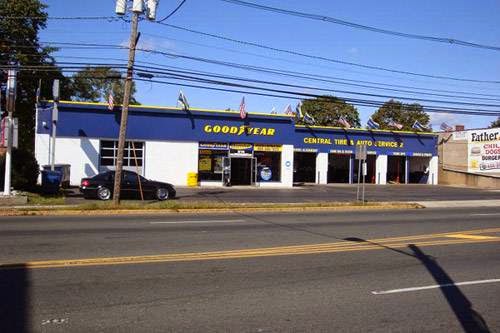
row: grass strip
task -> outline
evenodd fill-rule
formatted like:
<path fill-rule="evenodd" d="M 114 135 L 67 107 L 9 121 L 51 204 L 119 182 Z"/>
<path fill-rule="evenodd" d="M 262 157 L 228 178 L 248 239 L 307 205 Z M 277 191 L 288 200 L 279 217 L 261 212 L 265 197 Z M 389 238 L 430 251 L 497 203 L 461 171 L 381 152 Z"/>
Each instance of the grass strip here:
<path fill-rule="evenodd" d="M 181 212 L 192 213 L 222 212 L 241 211 L 277 211 L 286 212 L 314 210 L 346 210 L 369 209 L 411 209 L 422 208 L 424 207 L 416 203 L 394 202 L 367 202 L 363 204 L 362 202 L 330 202 L 326 201 L 322 202 L 306 203 L 227 203 L 208 201 L 194 201 L 190 202 L 168 201 L 163 202 L 147 203 L 130 203 L 126 202 L 119 205 L 114 205 L 110 202 L 104 202 L 84 204 L 67 207 L 68 206 L 55 207 L 51 209 L 32 207 L 0 211 L 0 214 L 12 216 L 15 215 L 78 215 L 83 214 L 90 215 L 104 214 L 102 215 L 120 214 L 155 213 L 177 213 Z"/>

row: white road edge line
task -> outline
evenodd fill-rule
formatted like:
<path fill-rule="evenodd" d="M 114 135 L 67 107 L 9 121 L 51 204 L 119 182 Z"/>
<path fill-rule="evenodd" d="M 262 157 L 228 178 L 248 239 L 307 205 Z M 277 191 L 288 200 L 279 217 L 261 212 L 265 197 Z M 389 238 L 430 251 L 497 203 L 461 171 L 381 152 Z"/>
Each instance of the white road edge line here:
<path fill-rule="evenodd" d="M 224 223 L 239 222 L 243 222 L 246 220 L 242 219 L 235 219 L 231 220 L 202 220 L 182 221 L 178 221 L 158 222 L 149 222 L 149 224 L 195 224 L 200 223 L 198 224 L 217 223 Z"/>
<path fill-rule="evenodd" d="M 493 283 L 499 283 L 500 279 L 487 279 L 489 280 L 484 280 L 468 281 L 449 284 L 433 285 L 417 287 L 406 288 L 389 290 L 383 291 L 372 291 L 371 293 L 375 295 L 379 295 L 397 293 L 409 292 L 416 291 L 432 289 L 443 288 L 455 286 L 470 285 L 480 284 Z"/>
<path fill-rule="evenodd" d="M 500 213 L 477 213 L 473 214 L 469 214 L 472 216 L 493 216 L 500 215 Z"/>

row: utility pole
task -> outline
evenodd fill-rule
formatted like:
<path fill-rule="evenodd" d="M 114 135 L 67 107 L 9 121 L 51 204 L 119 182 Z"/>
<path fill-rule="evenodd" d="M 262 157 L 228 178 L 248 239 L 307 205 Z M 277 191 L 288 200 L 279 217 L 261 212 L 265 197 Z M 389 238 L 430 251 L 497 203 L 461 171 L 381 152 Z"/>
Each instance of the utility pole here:
<path fill-rule="evenodd" d="M 143 0 L 133 0 L 132 9 L 131 32 L 129 44 L 129 54 L 127 67 L 127 71 L 124 89 L 124 94 L 119 133 L 117 158 L 116 163 L 113 196 L 113 203 L 117 206 L 120 202 L 120 196 L 124 149 L 126 137 L 129 104 L 132 85 L 136 46 L 139 38 L 138 31 L 138 25 L 139 15 L 143 13 Z M 153 20 L 155 19 L 156 7 L 159 0 L 147 0 L 147 12 L 148 19 Z M 117 0 L 115 12 L 119 15 L 124 15 L 126 10 L 127 2 L 126 0 Z"/>
<path fill-rule="evenodd" d="M 17 69 L 9 69 L 8 72 L 6 107 L 8 114 L 6 121 L 7 143 L 7 147 L 5 163 L 5 169 L 4 190 L 3 194 L 7 196 L 11 194 L 11 164 L 12 154 L 13 132 L 13 125 L 12 116 L 15 109 L 16 98 L 17 92 Z"/>
<path fill-rule="evenodd" d="M 58 113 L 59 91 L 59 80 L 55 79 L 53 83 L 53 100 L 54 100 L 52 112 L 52 123 L 51 144 L 51 148 L 50 146 L 51 154 L 51 171 L 55 171 L 55 157 L 56 137 L 56 133 L 58 118 Z"/>

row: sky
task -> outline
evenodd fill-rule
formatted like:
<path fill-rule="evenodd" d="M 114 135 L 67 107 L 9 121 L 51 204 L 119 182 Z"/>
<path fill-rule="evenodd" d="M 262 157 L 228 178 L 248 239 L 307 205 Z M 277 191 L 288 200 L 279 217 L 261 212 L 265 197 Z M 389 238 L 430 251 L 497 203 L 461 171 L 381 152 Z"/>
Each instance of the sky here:
<path fill-rule="evenodd" d="M 438 76 L 448 76 L 488 81 L 500 81 L 500 51 L 480 49 L 386 35 L 335 24 L 249 8 L 218 0 L 187 0 L 179 10 L 165 22 L 171 24 L 231 38 L 331 59 Z M 136 60 L 154 63 L 160 65 L 268 81 L 273 81 L 302 86 L 296 91 L 315 94 L 332 94 L 338 97 L 383 100 L 390 99 L 361 96 L 349 93 L 379 94 L 394 97 L 401 96 L 413 99 L 431 99 L 479 104 L 500 104 L 500 84 L 466 82 L 407 75 L 356 67 L 317 59 L 312 59 L 199 35 L 143 20 L 139 24 L 140 37 L 139 48 L 157 50 L 175 54 L 296 72 L 306 73 L 314 77 L 328 77 L 333 83 L 245 70 L 165 55 L 137 52 Z M 349 0 L 345 1 L 313 0 L 308 1 L 248 0 L 255 3 L 308 13 L 318 14 L 370 26 L 408 33 L 452 38 L 500 47 L 499 0 L 486 0 L 478 2 L 466 0 L 376 1 Z M 289 103 L 294 107 L 299 99 L 268 97 L 138 81 L 136 99 L 146 105 L 175 106 L 181 88 L 192 107 L 211 109 L 238 109 L 244 95 L 247 111 L 268 113 L 274 108 L 280 114 Z M 44 42 L 72 42 L 128 45 L 131 24 L 119 20 L 97 21 L 49 20 L 46 29 L 41 32 L 40 40 Z M 115 0 L 87 0 L 83 1 L 47 0 L 49 16 L 114 16 Z M 452 98 L 390 91 L 340 84 L 345 82 L 367 81 L 379 84 L 400 85 L 427 89 L 490 95 L 474 97 L 490 98 L 490 100 Z M 98 59 L 93 60 L 74 58 L 86 57 L 127 59 L 127 50 L 78 49 L 62 48 L 54 54 L 57 62 L 112 62 Z M 463 124 L 468 128 L 486 127 L 496 118 L 476 115 L 469 116 L 429 112 L 434 130 L 444 121 L 449 125 Z M 180 0 L 160 0 L 157 17 L 164 18 L 179 4 Z M 364 125 L 376 107 L 357 107 Z M 444 104 L 451 107 L 486 108 L 481 106 L 464 106 Z M 420 102 L 425 105 L 443 104 L 435 102 Z M 498 112 L 500 108 L 489 107 Z"/>

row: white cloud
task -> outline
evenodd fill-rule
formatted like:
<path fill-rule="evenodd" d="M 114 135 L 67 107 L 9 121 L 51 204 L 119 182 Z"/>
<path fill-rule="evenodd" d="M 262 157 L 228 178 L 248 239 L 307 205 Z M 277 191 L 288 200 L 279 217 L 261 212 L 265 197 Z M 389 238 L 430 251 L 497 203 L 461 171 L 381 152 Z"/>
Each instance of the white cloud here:
<path fill-rule="evenodd" d="M 354 55 L 358 55 L 359 53 L 359 52 L 358 48 L 354 47 L 351 47 L 348 51 L 349 54 Z"/>

